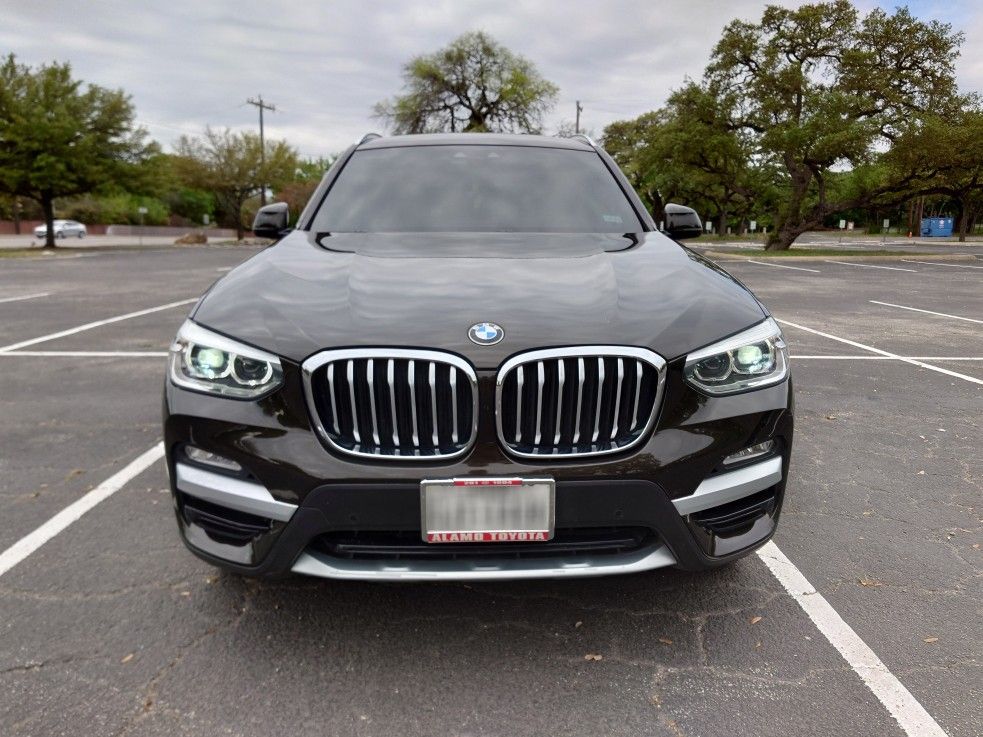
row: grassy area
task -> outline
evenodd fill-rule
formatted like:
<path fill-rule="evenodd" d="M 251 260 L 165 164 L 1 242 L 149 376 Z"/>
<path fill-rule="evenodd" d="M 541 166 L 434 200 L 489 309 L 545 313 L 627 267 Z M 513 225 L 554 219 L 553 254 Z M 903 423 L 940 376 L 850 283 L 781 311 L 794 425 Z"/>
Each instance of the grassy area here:
<path fill-rule="evenodd" d="M 912 257 L 916 256 L 925 257 L 936 255 L 931 253 L 920 253 L 906 250 L 823 248 L 795 247 L 782 251 L 767 251 L 763 249 L 728 249 L 722 248 L 715 249 L 716 253 L 753 258 L 812 257 L 873 256 L 897 256 Z"/>

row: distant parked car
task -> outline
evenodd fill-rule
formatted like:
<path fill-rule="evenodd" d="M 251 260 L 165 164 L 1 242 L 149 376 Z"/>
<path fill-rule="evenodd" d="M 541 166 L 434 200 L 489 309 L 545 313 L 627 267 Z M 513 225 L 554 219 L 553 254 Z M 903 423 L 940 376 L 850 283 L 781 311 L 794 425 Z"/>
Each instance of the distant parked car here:
<path fill-rule="evenodd" d="M 54 233 L 56 238 L 63 238 L 72 236 L 80 239 L 86 237 L 87 233 L 86 226 L 76 221 L 68 220 L 53 220 Z M 34 229 L 34 236 L 38 238 L 45 238 L 47 233 L 47 229 L 45 225 L 40 225 Z"/>

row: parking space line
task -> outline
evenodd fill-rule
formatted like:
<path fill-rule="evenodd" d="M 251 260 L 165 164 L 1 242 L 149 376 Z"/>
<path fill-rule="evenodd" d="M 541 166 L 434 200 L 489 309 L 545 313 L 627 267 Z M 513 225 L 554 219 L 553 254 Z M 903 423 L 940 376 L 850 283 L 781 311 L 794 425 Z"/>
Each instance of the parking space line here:
<path fill-rule="evenodd" d="M 39 337 L 0 347 L 0 353 L 14 350 L 78 333 L 102 326 L 137 317 L 196 302 L 198 298 L 191 298 L 170 303 L 89 323 L 65 330 Z"/>
<path fill-rule="evenodd" d="M 42 292 L 40 293 L 36 293 L 12 297 L 0 298 L 0 303 L 5 303 L 33 299 L 48 296 L 52 293 L 48 292 Z"/>
<path fill-rule="evenodd" d="M 917 270 L 909 269 L 898 267 L 881 266 L 877 265 L 857 263 L 853 262 L 844 262 L 831 260 L 827 260 L 824 262 L 829 263 L 867 268 L 902 271 L 914 273 L 918 273 Z"/>
<path fill-rule="evenodd" d="M 983 266 L 977 266 L 957 264 L 934 262 L 928 262 L 906 259 L 899 259 L 904 262 L 940 266 L 945 266 L 958 268 L 979 269 L 983 269 Z"/>
<path fill-rule="evenodd" d="M 880 355 L 914 365 L 983 386 L 983 379 L 978 378 L 956 372 L 926 363 L 914 358 L 905 357 L 854 341 L 836 336 L 782 319 L 774 318 L 777 322 L 836 341 Z"/>
<path fill-rule="evenodd" d="M 749 263 L 766 266 L 809 272 L 816 273 L 823 273 L 819 270 L 785 265 L 783 264 L 777 264 L 755 261 L 748 258 L 747 263 Z"/>
<path fill-rule="evenodd" d="M 983 324 L 983 320 L 974 319 L 945 313 L 936 312 L 928 310 L 900 305 L 896 304 L 883 302 L 875 300 L 869 300 L 870 303 L 918 312 L 938 316 L 967 321 L 980 324 Z"/>
<path fill-rule="evenodd" d="M 163 442 L 158 442 L 119 471 L 80 498 L 63 509 L 29 534 L 19 540 L 0 554 L 0 576 L 3 575 L 104 500 L 108 498 L 157 461 L 164 456 Z"/>
<path fill-rule="evenodd" d="M 149 357 L 160 358 L 169 355 L 166 351 L 155 352 L 127 351 L 0 351 L 0 357 Z"/>
<path fill-rule="evenodd" d="M 824 636 L 828 640 L 895 719 L 905 733 L 911 737 L 946 737 L 946 733 L 911 693 L 890 671 L 874 652 L 842 618 L 828 602 L 774 543 L 770 541 L 757 551 L 757 555 L 764 563 Z"/>
<path fill-rule="evenodd" d="M 789 357 L 795 360 L 877 360 L 885 361 L 894 360 L 945 361 L 983 361 L 983 357 L 977 356 L 968 357 L 964 356 L 959 357 L 955 356 L 900 356 L 896 358 L 891 356 L 875 355 L 800 355 L 794 354 Z"/>

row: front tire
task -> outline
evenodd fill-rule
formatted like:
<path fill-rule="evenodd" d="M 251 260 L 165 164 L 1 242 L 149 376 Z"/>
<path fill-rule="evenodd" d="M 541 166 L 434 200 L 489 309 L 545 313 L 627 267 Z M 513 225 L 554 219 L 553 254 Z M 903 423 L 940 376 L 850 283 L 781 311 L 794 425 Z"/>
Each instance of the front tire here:
<path fill-rule="evenodd" d="M 77 235 L 78 239 L 82 239 L 86 237 L 86 232 L 84 231 L 79 231 Z"/>

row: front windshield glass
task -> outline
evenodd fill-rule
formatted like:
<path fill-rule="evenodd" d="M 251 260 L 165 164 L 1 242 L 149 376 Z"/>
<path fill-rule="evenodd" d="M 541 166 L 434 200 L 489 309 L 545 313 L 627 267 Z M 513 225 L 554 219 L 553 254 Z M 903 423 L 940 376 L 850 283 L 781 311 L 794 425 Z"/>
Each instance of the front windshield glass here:
<path fill-rule="evenodd" d="M 623 233 L 644 230 L 624 192 L 596 152 L 570 149 L 523 146 L 459 145 L 432 145 L 356 150 L 335 181 L 311 226 L 317 232 L 504 232 Z"/>

